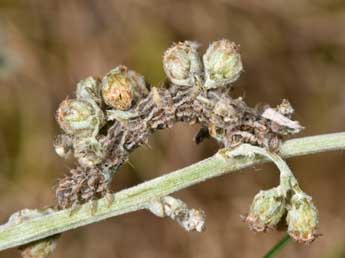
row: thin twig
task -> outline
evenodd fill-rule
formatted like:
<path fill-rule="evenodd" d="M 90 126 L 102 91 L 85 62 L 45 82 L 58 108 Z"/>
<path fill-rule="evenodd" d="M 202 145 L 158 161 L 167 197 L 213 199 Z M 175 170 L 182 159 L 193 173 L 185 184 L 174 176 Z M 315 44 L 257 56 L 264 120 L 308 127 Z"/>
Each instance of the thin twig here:
<path fill-rule="evenodd" d="M 289 235 L 287 233 L 282 239 L 271 248 L 263 258 L 272 258 L 276 256 L 282 249 L 291 239 Z"/>
<path fill-rule="evenodd" d="M 139 210 L 144 209 L 149 202 L 156 199 L 204 181 L 208 179 L 228 173 L 237 171 L 243 168 L 268 161 L 259 157 L 254 159 L 245 157 L 240 157 L 231 159 L 227 159 L 221 149 L 218 153 L 207 159 L 201 161 L 192 165 L 140 184 L 113 194 L 112 203 L 109 203 L 109 198 L 102 198 L 93 203 L 97 208 L 94 213 L 90 212 L 92 208 L 91 202 L 83 205 L 76 211 L 71 214 L 71 209 L 57 211 L 51 214 L 18 223 L 10 223 L 0 226 L 0 250 L 18 246 L 79 227 L 97 222 L 112 217 Z M 286 142 L 281 146 L 280 154 L 285 158 L 310 154 L 321 152 L 345 149 L 345 132 L 295 139 Z"/>

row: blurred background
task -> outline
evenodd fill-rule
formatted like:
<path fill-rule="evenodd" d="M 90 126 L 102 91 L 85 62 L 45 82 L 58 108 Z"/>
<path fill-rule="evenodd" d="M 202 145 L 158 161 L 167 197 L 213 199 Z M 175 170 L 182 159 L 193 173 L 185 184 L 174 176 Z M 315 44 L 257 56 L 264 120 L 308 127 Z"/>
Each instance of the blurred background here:
<path fill-rule="evenodd" d="M 125 0 L 119 1 L 73 0 L 69 1 L 49 0 L 0 0 L 0 222 L 5 222 L 10 214 L 22 208 L 36 208 L 55 204 L 53 185 L 72 165 L 58 158 L 53 151 L 52 143 L 59 130 L 53 116 L 58 105 L 66 96 L 73 96 L 76 82 L 90 75 L 102 76 L 118 64 L 124 64 L 141 73 L 154 85 L 165 79 L 160 59 L 164 51 L 173 42 L 189 39 L 200 41 L 205 49 L 211 41 L 227 37 L 240 45 L 245 71 L 236 83 L 235 96 L 243 95 L 249 104 L 266 103 L 275 106 L 284 98 L 289 99 L 296 110 L 295 118 L 307 128 L 300 136 L 345 131 L 345 0 L 262 0 L 211 0 L 207 1 L 187 0 Z M 259 190 L 274 187 L 278 181 L 277 170 L 271 165 L 261 165 L 241 172 L 210 180 L 175 194 L 193 207 L 204 209 L 208 215 L 206 233 L 187 233 L 172 221 L 155 217 L 147 212 L 139 212 L 111 219 L 63 234 L 52 257 L 119 257 L 153 258 L 188 257 L 192 258 L 261 257 L 283 236 L 284 232 L 252 233 L 240 219 L 240 215 L 247 212 L 253 197 Z M 320 232 L 324 235 L 311 245 L 305 246 L 290 242 L 277 257 L 309 257 L 336 258 L 345 257 L 345 170 L 344 153 L 339 151 L 288 160 L 304 190 L 311 195 L 320 211 Z M 114 179 L 113 190 L 117 191 L 203 159 L 216 152 L 218 146 L 211 140 L 197 146 L 192 139 L 198 128 L 181 124 L 170 130 L 159 132 L 150 139 L 151 149 L 140 148 L 131 157 L 132 166 L 125 165 Z M 0 251 L 0 257 L 18 257 L 17 250 Z"/>

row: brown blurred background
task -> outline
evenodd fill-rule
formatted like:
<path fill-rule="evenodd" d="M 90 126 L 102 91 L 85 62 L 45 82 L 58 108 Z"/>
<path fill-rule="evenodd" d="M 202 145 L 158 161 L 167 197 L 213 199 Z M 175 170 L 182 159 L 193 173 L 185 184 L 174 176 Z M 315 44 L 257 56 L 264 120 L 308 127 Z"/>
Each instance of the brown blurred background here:
<path fill-rule="evenodd" d="M 227 38 L 240 44 L 245 70 L 238 82 L 235 95 L 244 95 L 251 106 L 260 103 L 279 104 L 282 98 L 288 98 L 296 109 L 296 118 L 307 128 L 302 135 L 312 135 L 345 130 L 345 0 L 267 0 L 263 1 L 227 0 L 198 1 L 194 0 L 134 0 L 112 1 L 80 0 L 73 1 L 51 0 L 0 0 L 0 221 L 5 222 L 10 214 L 20 209 L 46 206 L 54 204 L 53 185 L 74 164 L 68 164 L 56 156 L 52 147 L 53 139 L 59 131 L 53 116 L 58 104 L 67 96 L 72 96 L 77 81 L 91 75 L 103 75 L 118 64 L 124 64 L 145 75 L 147 80 L 156 84 L 164 79 L 161 61 L 162 53 L 172 42 L 187 39 L 200 41 L 205 49 L 210 41 Z M 277 184 L 277 173 L 273 165 L 266 165 L 211 180 L 175 194 L 191 206 L 204 209 L 207 214 L 207 231 L 201 234 L 184 232 L 179 226 L 167 219 L 159 219 L 144 211 L 115 218 L 68 232 L 59 241 L 57 250 L 52 257 L 112 257 L 161 258 L 180 257 L 203 258 L 238 257 L 245 258 L 262 256 L 283 236 L 283 232 L 253 233 L 240 220 L 240 214 L 246 213 L 253 197 L 261 189 L 270 188 Z M 312 257 L 335 258 L 345 257 L 345 170 L 344 152 L 336 152 L 296 158 L 288 160 L 304 190 L 312 196 L 320 211 L 321 232 L 325 235 L 309 246 L 304 246 L 291 242 L 277 257 Z M 191 139 L 198 128 L 180 125 L 173 129 L 161 132 L 151 138 L 152 149 L 140 149 L 134 153 L 131 162 L 135 167 L 126 166 L 115 176 L 113 190 L 119 190 L 203 159 L 218 150 L 213 140 L 196 147 Z M 19 257 L 16 250 L 0 251 L 0 257 Z"/>

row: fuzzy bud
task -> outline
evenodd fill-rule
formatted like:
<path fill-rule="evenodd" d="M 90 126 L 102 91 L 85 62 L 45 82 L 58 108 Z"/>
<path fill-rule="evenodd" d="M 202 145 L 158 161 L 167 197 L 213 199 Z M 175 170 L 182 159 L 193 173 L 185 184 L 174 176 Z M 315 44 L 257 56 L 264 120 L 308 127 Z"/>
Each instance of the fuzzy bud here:
<path fill-rule="evenodd" d="M 287 216 L 288 230 L 289 235 L 298 242 L 303 243 L 309 243 L 313 241 L 318 235 L 316 231 L 319 222 L 318 219 L 318 213 L 317 209 L 313 203 L 312 198 L 304 193 L 297 193 L 292 197 L 291 202 L 291 207 L 288 212 Z"/>
<path fill-rule="evenodd" d="M 77 83 L 76 92 L 76 96 L 78 100 L 84 100 L 88 101 L 92 100 L 96 102 L 99 106 L 101 103 L 101 97 L 100 90 L 101 88 L 100 83 L 101 83 L 99 79 L 98 78 L 90 77 L 85 78 L 87 79 L 82 80 Z"/>
<path fill-rule="evenodd" d="M 166 74 L 170 81 L 176 85 L 183 86 L 193 86 L 195 82 L 195 76 L 200 76 L 202 73 L 202 65 L 198 51 L 198 43 L 190 41 L 186 41 L 175 44 L 166 51 L 163 57 L 163 67 Z"/>
<path fill-rule="evenodd" d="M 243 68 L 240 54 L 238 50 L 238 46 L 235 43 L 225 39 L 213 42 L 208 48 L 206 52 L 203 57 L 204 68 L 205 70 L 205 82 L 204 87 L 207 89 L 217 88 L 225 86 L 232 83 L 238 79 Z"/>
<path fill-rule="evenodd" d="M 117 110 L 127 110 L 131 108 L 134 102 L 148 94 L 148 90 L 144 81 L 144 77 L 133 71 L 128 70 L 126 66 L 121 65 L 110 71 L 103 79 L 102 82 L 102 95 L 105 103 L 110 106 Z"/>
<path fill-rule="evenodd" d="M 265 231 L 268 229 L 274 228 L 280 221 L 285 212 L 286 208 L 286 201 L 284 196 L 280 188 L 278 187 L 272 189 L 264 191 L 260 191 L 254 198 L 253 202 L 250 208 L 250 214 L 244 219 L 249 225 L 250 229 L 259 232 Z"/>
<path fill-rule="evenodd" d="M 65 99 L 60 105 L 58 109 L 56 114 L 56 118 L 62 130 L 64 130 L 67 134 L 79 137 L 89 137 L 98 133 L 99 128 L 103 124 L 104 120 L 104 116 L 102 112 L 97 105 L 92 105 L 91 103 L 81 100 L 69 99 Z"/>
<path fill-rule="evenodd" d="M 79 163 L 82 167 L 93 167 L 99 164 L 103 161 L 105 154 L 104 148 L 102 146 L 95 138 L 81 138 L 75 140 L 73 146 L 74 150 L 74 154 L 77 159 Z"/>
<path fill-rule="evenodd" d="M 54 144 L 54 148 L 57 155 L 65 159 L 67 159 L 72 155 L 73 149 L 73 141 L 71 136 L 70 135 L 62 134 L 56 137 Z"/>

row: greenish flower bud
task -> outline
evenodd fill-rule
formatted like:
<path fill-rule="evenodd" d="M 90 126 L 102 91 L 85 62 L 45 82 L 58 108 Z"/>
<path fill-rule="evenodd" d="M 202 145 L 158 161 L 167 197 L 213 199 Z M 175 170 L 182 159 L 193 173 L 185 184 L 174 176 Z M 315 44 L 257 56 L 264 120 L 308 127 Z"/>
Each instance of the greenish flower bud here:
<path fill-rule="evenodd" d="M 229 85 L 238 79 L 243 68 L 240 54 L 238 50 L 238 46 L 235 43 L 225 39 L 213 42 L 208 48 L 206 52 L 203 57 L 203 60 L 205 72 L 205 82 L 204 87 L 207 89 L 217 88 Z"/>
<path fill-rule="evenodd" d="M 313 203 L 311 197 L 302 192 L 303 193 L 298 193 L 293 196 L 291 200 L 291 207 L 288 212 L 287 216 L 288 230 L 289 235 L 298 242 L 305 243 L 309 243 L 313 241 L 318 235 L 316 231 L 319 223 L 318 218 L 318 213 L 317 209 Z"/>
<path fill-rule="evenodd" d="M 100 127 L 104 121 L 104 116 L 102 112 L 98 106 L 88 102 L 82 100 L 68 99 L 62 102 L 59 107 L 56 114 L 56 118 L 62 130 L 64 130 L 67 134 L 72 135 L 78 137 L 88 137 L 97 135 Z"/>
<path fill-rule="evenodd" d="M 78 100 L 84 100 L 88 101 L 92 100 L 96 102 L 99 106 L 101 103 L 101 92 L 100 94 L 101 87 L 101 83 L 100 79 L 92 77 L 85 78 L 87 79 L 82 80 L 77 83 L 76 92 L 76 96 Z"/>
<path fill-rule="evenodd" d="M 94 138 L 81 138 L 75 140 L 73 145 L 74 151 L 74 155 L 80 165 L 84 167 L 93 167 L 101 163 L 103 160 L 105 156 L 105 152 L 103 146 Z"/>
<path fill-rule="evenodd" d="M 198 51 L 198 43 L 189 41 L 176 43 L 166 51 L 163 57 L 163 67 L 166 74 L 168 78 L 173 84 L 181 86 L 193 86 L 195 82 L 195 77 L 202 75 L 202 65 Z"/>
<path fill-rule="evenodd" d="M 110 71 L 103 79 L 102 82 L 102 95 L 105 103 L 110 106 L 117 110 L 127 110 L 131 108 L 134 103 L 148 94 L 148 90 L 145 82 L 144 77 L 133 71 L 128 70 L 126 66 L 121 65 Z"/>
<path fill-rule="evenodd" d="M 249 225 L 252 230 L 259 232 L 265 231 L 268 229 L 274 228 L 280 221 L 286 210 L 286 201 L 284 196 L 280 188 L 281 187 L 277 187 L 272 189 L 264 191 L 260 191 L 254 198 L 253 202 L 250 208 L 250 212 L 245 220 Z"/>

